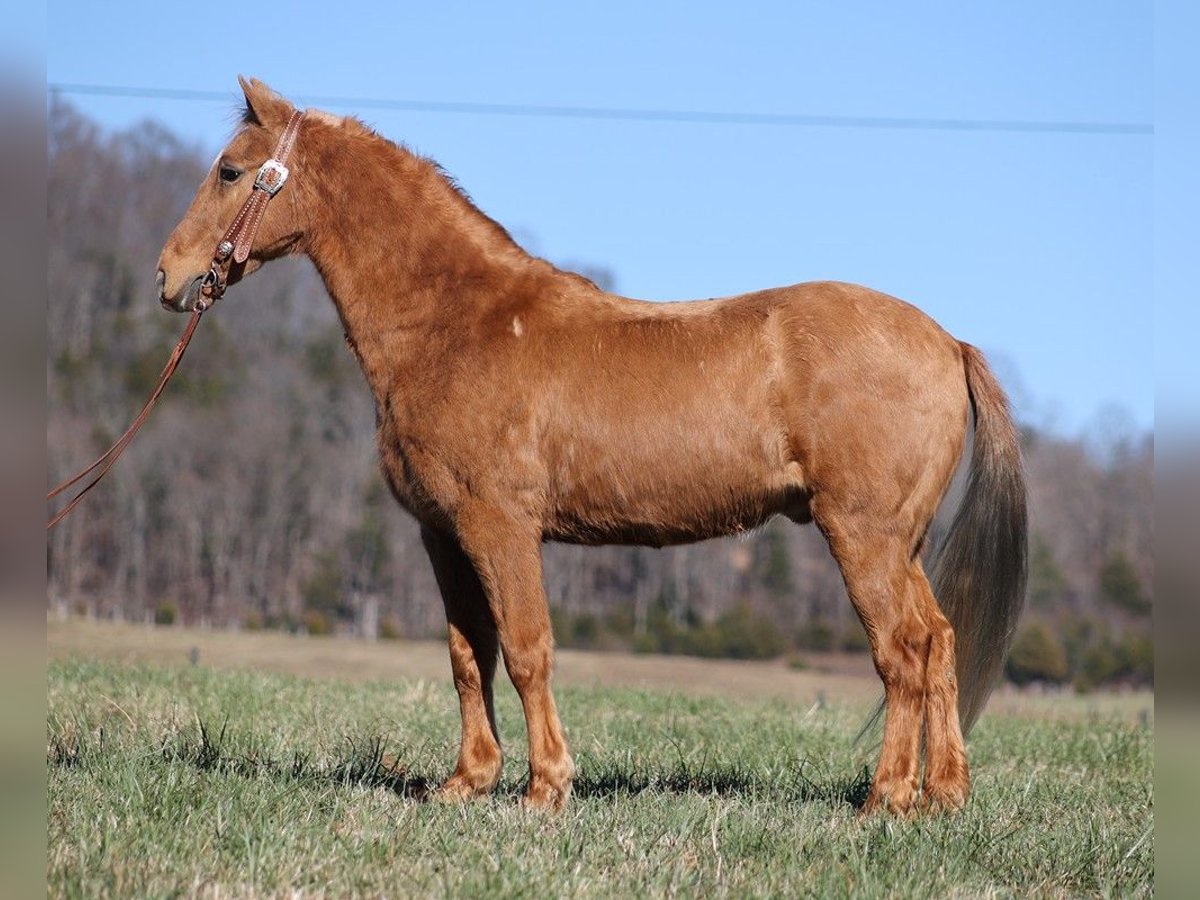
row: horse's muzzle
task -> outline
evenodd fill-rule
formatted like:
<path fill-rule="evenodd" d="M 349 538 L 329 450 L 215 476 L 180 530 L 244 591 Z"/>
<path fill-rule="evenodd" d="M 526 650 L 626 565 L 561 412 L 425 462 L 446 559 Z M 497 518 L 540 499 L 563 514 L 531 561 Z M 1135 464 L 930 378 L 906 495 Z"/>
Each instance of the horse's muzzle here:
<path fill-rule="evenodd" d="M 165 287 L 165 273 L 159 269 L 156 278 L 156 285 L 158 297 L 161 304 L 165 309 L 176 312 L 190 312 L 194 310 L 199 302 L 204 279 L 204 275 L 197 275 L 173 298 L 168 298 L 164 295 Z"/>

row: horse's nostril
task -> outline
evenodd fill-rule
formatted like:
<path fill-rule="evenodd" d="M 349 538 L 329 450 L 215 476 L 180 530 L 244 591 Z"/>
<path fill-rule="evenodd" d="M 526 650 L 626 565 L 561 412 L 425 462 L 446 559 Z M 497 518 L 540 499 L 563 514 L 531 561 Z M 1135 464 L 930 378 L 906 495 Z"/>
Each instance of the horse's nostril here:
<path fill-rule="evenodd" d="M 156 272 L 156 290 L 158 299 L 163 300 L 165 288 L 165 272 L 161 269 Z"/>

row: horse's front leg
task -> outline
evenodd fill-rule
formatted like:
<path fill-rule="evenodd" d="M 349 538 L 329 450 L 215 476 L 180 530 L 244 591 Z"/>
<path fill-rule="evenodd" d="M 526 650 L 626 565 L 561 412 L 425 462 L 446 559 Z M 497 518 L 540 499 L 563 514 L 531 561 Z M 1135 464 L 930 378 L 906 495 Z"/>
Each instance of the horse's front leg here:
<path fill-rule="evenodd" d="M 575 769 L 561 727 L 550 685 L 553 663 L 553 644 L 548 607 L 542 579 L 541 534 L 535 524 L 491 506 L 478 505 L 460 515 L 459 532 L 463 547 L 474 563 L 496 623 L 506 668 L 522 702 L 528 732 L 530 777 L 525 799 L 530 806 L 549 809 L 562 807 L 570 793 Z"/>
<path fill-rule="evenodd" d="M 459 696 L 462 721 L 462 733 L 459 757 L 454 773 L 440 788 L 439 795 L 444 799 L 456 800 L 490 792 L 499 780 L 502 767 L 502 757 L 494 715 L 492 686 L 497 663 L 498 637 L 492 614 L 475 569 L 454 538 L 423 528 L 422 539 L 432 563 L 447 615 L 450 657 L 454 683 Z"/>

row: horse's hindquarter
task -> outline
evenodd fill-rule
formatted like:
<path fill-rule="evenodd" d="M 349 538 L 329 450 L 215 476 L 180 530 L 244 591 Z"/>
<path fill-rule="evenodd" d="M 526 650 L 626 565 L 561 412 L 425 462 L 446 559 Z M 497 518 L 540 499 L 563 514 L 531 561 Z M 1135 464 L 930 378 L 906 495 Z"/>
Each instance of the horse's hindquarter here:
<path fill-rule="evenodd" d="M 889 516 L 897 528 L 923 530 L 946 489 L 963 447 L 969 415 L 969 402 L 960 343 L 914 306 L 857 285 L 816 282 L 786 289 L 787 380 L 786 415 L 789 432 L 808 476 L 819 521 L 820 507 L 859 511 L 868 517 Z"/>

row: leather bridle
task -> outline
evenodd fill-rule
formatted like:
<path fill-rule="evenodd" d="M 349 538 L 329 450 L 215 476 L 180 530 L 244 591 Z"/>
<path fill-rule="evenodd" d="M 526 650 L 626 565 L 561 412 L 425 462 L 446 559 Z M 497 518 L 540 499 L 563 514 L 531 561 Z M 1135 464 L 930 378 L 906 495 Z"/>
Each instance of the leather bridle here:
<path fill-rule="evenodd" d="M 287 181 L 290 174 L 286 164 L 294 146 L 304 115 L 303 111 L 295 110 L 279 138 L 272 157 L 266 160 L 258 170 L 251 193 L 237 215 L 216 246 L 209 270 L 204 277 L 195 308 L 203 312 L 224 294 L 227 284 L 229 266 L 244 264 L 248 258 L 257 231 L 269 202 Z"/>
<path fill-rule="evenodd" d="M 290 174 L 286 164 L 294 146 L 305 113 L 298 110 L 293 113 L 278 141 L 273 156 L 264 162 L 257 173 L 251 193 L 230 226 L 217 244 L 209 271 L 204 277 L 199 296 L 183 334 L 175 346 L 149 398 L 131 424 L 112 446 L 89 466 L 57 486 L 47 494 L 47 502 L 95 471 L 100 470 L 48 523 L 47 530 L 51 529 L 70 513 L 90 490 L 106 475 L 143 425 L 177 367 L 195 331 L 201 315 L 222 296 L 228 284 L 228 269 L 231 264 L 244 264 L 248 257 L 268 203 L 283 186 Z"/>

